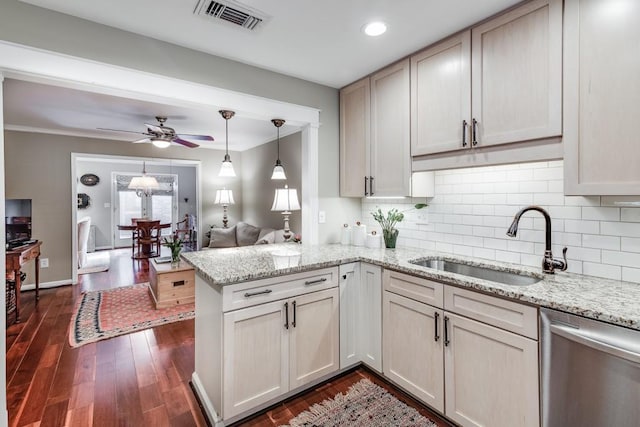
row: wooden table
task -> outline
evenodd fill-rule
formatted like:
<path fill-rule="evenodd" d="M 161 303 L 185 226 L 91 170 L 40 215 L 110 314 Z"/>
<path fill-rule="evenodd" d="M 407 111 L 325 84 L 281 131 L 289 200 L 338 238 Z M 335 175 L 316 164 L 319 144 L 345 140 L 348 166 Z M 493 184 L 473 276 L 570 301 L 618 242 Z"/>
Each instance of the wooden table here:
<path fill-rule="evenodd" d="M 155 303 L 156 309 L 195 302 L 195 269 L 183 260 L 178 266 L 172 267 L 171 262 L 163 263 L 158 263 L 154 261 L 150 261 L 149 275 L 150 291 Z"/>
<path fill-rule="evenodd" d="M 132 231 L 132 240 L 133 238 L 133 232 L 137 230 L 137 235 L 134 239 L 141 239 L 141 241 L 147 240 L 152 234 L 153 229 L 156 228 L 162 229 L 171 227 L 171 223 L 161 224 L 159 220 L 148 220 L 138 219 L 134 225 L 119 225 L 117 226 L 119 230 Z M 139 251 L 133 251 L 132 258 L 137 259 L 146 259 L 159 256 L 160 254 L 151 250 L 152 245 L 149 243 L 141 243 Z"/>
<path fill-rule="evenodd" d="M 23 265 L 32 260 L 35 260 L 35 277 L 36 305 L 39 299 L 39 264 L 41 241 L 35 241 L 37 242 L 22 246 L 6 251 L 6 268 L 7 272 L 13 271 L 14 276 L 16 295 L 16 323 L 20 323 L 20 299 L 21 285 L 20 270 Z"/>

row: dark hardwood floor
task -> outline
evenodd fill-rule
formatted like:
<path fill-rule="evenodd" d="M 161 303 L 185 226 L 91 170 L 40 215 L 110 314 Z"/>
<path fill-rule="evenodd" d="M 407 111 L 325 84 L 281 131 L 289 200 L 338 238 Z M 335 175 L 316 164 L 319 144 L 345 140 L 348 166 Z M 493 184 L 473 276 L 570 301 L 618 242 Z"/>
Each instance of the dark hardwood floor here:
<path fill-rule="evenodd" d="M 110 288 L 148 281 L 148 261 L 132 261 L 130 249 L 110 251 L 110 268 L 106 272 L 81 275 L 78 285 L 41 290 L 39 304 L 35 306 L 35 292 L 22 292 L 22 323 L 10 325 L 6 331 L 7 353 L 7 400 L 10 426 L 57 426 L 179 426 L 207 426 L 189 383 L 194 367 L 194 320 L 187 320 L 74 348 L 68 345 L 69 324 L 77 298 L 85 291 Z M 367 370 L 361 368 L 296 397 L 236 426 L 280 426 L 310 406 L 346 390 L 353 384 L 365 377 L 388 389 L 401 400 L 416 408 L 427 417 L 438 420 L 430 411 Z M 440 420 L 438 426 L 450 425 Z"/>
<path fill-rule="evenodd" d="M 194 320 L 179 322 L 74 348 L 68 345 L 69 325 L 76 299 L 84 291 L 110 288 L 148 281 L 148 261 L 132 261 L 130 249 L 110 251 L 110 269 L 106 272 L 81 275 L 78 285 L 42 290 L 39 303 L 36 307 L 34 291 L 22 293 L 22 323 L 10 325 L 6 332 L 7 346 L 7 401 L 10 426 L 206 426 L 205 421 L 189 385 L 194 366 Z"/>

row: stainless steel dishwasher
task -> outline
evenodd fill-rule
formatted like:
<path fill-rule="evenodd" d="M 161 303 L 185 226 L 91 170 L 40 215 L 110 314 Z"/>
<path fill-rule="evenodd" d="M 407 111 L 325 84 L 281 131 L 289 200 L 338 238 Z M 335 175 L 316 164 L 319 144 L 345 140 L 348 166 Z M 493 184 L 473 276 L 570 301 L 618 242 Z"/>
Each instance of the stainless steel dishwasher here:
<path fill-rule="evenodd" d="M 576 426 L 605 427 L 640 427 L 640 331 L 620 327 L 549 309 L 541 309 L 541 357 L 542 427 L 571 427 Z"/>

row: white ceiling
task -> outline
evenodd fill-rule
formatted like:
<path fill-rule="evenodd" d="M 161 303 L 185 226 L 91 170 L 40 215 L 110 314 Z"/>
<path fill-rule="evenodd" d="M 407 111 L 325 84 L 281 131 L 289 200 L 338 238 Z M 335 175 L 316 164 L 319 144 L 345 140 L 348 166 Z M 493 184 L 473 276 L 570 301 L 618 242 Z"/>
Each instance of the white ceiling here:
<path fill-rule="evenodd" d="M 255 32 L 193 14 L 199 0 L 111 0 L 105 3 L 94 0 L 21 0 L 35 5 L 230 59 L 338 88 L 463 28 L 519 2 L 514 0 L 241 0 L 243 4 L 270 15 L 265 24 Z M 224 121 L 214 106 L 209 109 L 186 107 L 170 100 L 150 102 L 19 80 L 4 79 L 5 129 L 131 141 L 141 138 L 132 133 L 98 131 L 98 127 L 145 132 L 144 123 L 155 124 L 155 115 L 168 115 L 167 125 L 174 128 L 177 133 L 212 135 L 215 142 L 198 142 L 202 148 L 224 149 Z M 275 139 L 276 129 L 270 121 L 244 117 L 241 113 L 229 121 L 229 150 L 242 151 Z M 388 32 L 377 38 L 366 37 L 361 31 L 362 25 L 373 19 L 384 20 L 388 26 Z M 296 132 L 299 128 L 286 124 L 280 129 L 281 137 Z"/>
<path fill-rule="evenodd" d="M 201 51 L 337 88 L 341 87 L 419 49 L 521 1 L 518 0 L 238 0 L 243 4 L 271 16 L 261 29 L 253 32 L 193 13 L 199 0 L 111 0 L 107 2 L 92 0 L 22 0 L 31 4 Z M 373 19 L 386 21 L 389 30 L 383 35 L 373 39 L 360 32 L 363 25 Z"/>

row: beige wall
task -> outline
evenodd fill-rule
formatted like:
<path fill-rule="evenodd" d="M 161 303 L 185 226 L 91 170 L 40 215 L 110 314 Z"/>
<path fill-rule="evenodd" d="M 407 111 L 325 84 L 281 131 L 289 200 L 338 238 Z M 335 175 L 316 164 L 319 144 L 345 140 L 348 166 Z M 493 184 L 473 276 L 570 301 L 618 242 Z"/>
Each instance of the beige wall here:
<path fill-rule="evenodd" d="M 167 158 L 201 160 L 202 204 L 202 230 L 208 225 L 220 222 L 222 208 L 214 204 L 215 190 L 224 186 L 230 188 L 242 199 L 242 187 L 240 178 L 221 178 L 217 176 L 224 151 L 174 147 L 160 149 L 148 144 L 133 144 L 125 142 L 7 131 L 5 135 L 5 184 L 6 198 L 28 198 L 33 200 L 32 207 L 33 238 L 43 241 L 42 258 L 49 258 L 49 268 L 41 270 L 41 282 L 50 282 L 70 280 L 72 267 L 72 204 L 76 199 L 71 193 L 71 153 L 107 154 L 148 158 Z M 241 217 L 241 205 L 230 206 L 230 221 L 237 222 Z M 231 153 L 235 168 L 241 169 L 242 162 L 240 153 Z M 29 274 L 28 283 L 33 283 L 33 274 Z"/>
<path fill-rule="evenodd" d="M 339 198 L 339 114 L 339 101 L 337 89 L 309 82 L 148 38 L 33 6 L 16 0 L 2 0 L 0 19 L 0 39 L 53 51 L 192 81 L 213 86 L 320 109 L 319 150 L 318 156 L 320 176 L 319 183 L 319 208 L 327 212 L 327 223 L 319 226 L 320 242 L 335 241 L 340 225 L 344 222 L 350 222 L 360 215 L 360 199 L 349 199 Z"/>
<path fill-rule="evenodd" d="M 297 188 L 300 200 L 301 176 L 301 133 L 299 132 L 280 139 L 280 158 L 284 166 L 287 177 L 287 181 L 272 181 L 270 178 L 277 155 L 277 146 L 275 141 L 253 148 L 242 153 L 242 178 L 243 196 L 242 201 L 244 221 L 258 226 L 278 229 L 283 228 L 283 218 L 281 212 L 271 212 L 275 188 L 282 188 L 286 183 L 291 188 Z M 290 217 L 290 229 L 297 233 L 301 231 L 301 211 L 294 211 Z"/>

